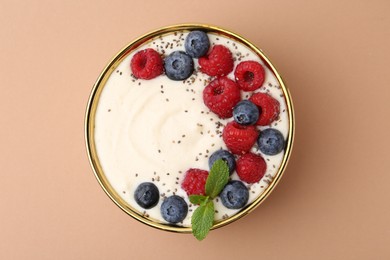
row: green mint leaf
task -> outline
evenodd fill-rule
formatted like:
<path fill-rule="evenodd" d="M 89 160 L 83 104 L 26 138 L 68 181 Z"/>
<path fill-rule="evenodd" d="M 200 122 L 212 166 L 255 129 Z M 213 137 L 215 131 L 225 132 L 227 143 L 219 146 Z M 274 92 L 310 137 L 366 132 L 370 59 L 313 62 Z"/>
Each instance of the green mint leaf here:
<path fill-rule="evenodd" d="M 191 222 L 192 226 L 192 232 L 195 237 L 200 241 L 204 239 L 213 225 L 214 219 L 214 205 L 213 201 L 207 201 L 206 203 L 202 203 L 194 212 L 192 216 Z"/>
<path fill-rule="evenodd" d="M 205 189 L 206 194 L 212 199 L 214 199 L 222 190 L 227 183 L 229 179 L 229 169 L 227 163 L 221 159 L 217 159 L 219 160 L 215 161 L 211 169 L 208 177 L 206 182 Z"/>
<path fill-rule="evenodd" d="M 190 195 L 189 198 L 190 202 L 193 204 L 199 205 L 204 202 L 208 200 L 209 197 L 208 196 L 198 195 Z"/>
<path fill-rule="evenodd" d="M 229 179 L 229 169 L 227 163 L 221 159 L 215 161 L 213 165 L 207 178 L 205 188 L 205 192 L 207 196 L 199 195 L 193 195 L 189 196 L 190 203 L 197 204 L 200 206 L 194 211 L 191 221 L 192 227 L 192 232 L 195 237 L 199 240 L 203 240 L 207 235 L 213 225 L 214 219 L 214 205 L 213 200 L 222 190 L 227 183 Z"/>

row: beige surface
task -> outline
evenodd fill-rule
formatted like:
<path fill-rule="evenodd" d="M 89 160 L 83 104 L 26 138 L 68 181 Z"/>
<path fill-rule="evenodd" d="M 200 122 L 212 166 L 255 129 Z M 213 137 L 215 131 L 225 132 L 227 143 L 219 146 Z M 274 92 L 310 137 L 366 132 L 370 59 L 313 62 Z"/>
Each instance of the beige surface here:
<path fill-rule="evenodd" d="M 163 2 L 133 1 L 121 1 L 0 1 L 1 94 L 0 99 L 0 153 L 1 179 L 0 202 L 0 259 L 137 259 L 154 259 L 196 259 L 192 253 L 204 255 L 201 259 L 254 259 L 259 256 L 263 259 L 390 259 L 390 187 L 389 122 L 390 116 L 390 28 L 390 1 L 176 1 L 172 7 L 162 7 Z M 158 27 L 182 22 L 203 22 L 221 26 L 243 35 L 264 50 L 283 75 L 293 95 L 296 113 L 296 141 L 290 163 L 280 184 L 269 198 L 249 216 L 224 228 L 212 232 L 204 242 L 198 242 L 190 235 L 181 235 L 159 231 L 136 222 L 113 204 L 99 186 L 88 163 L 84 146 L 83 125 L 85 106 L 94 81 L 107 62 L 117 51 L 134 38 Z"/>

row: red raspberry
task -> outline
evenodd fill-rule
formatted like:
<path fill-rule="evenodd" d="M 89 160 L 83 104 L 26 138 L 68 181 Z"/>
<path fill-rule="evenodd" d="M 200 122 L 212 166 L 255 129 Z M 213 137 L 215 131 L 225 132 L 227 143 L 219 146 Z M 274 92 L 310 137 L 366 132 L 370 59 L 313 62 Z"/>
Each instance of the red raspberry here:
<path fill-rule="evenodd" d="M 258 155 L 252 153 L 248 153 L 243 155 L 237 160 L 237 166 L 236 170 L 238 175 L 241 180 L 246 182 L 249 183 L 255 183 L 260 181 L 264 175 L 266 171 L 267 166 L 265 160 L 259 155 Z"/>
<path fill-rule="evenodd" d="M 240 95 L 240 91 L 238 87 L 235 82 L 226 77 L 220 77 L 222 78 L 217 78 L 207 85 L 203 91 L 203 99 L 205 104 L 210 110 L 216 114 L 221 118 L 227 118 L 232 117 L 232 112 L 234 107 L 241 99 Z"/>
<path fill-rule="evenodd" d="M 208 175 L 208 171 L 192 168 L 188 170 L 187 171 L 185 177 L 181 185 L 182 189 L 186 191 L 187 195 L 205 195 L 205 186 Z"/>
<path fill-rule="evenodd" d="M 256 124 L 262 126 L 268 125 L 272 123 L 279 115 L 280 110 L 280 106 L 278 101 L 269 95 L 265 93 L 255 93 L 248 99 L 251 101 L 259 108 L 259 112 L 260 112 L 259 118 Z"/>
<path fill-rule="evenodd" d="M 245 61 L 240 63 L 239 63 L 236 68 L 234 73 L 236 82 L 238 83 L 238 85 L 242 90 L 247 91 L 253 91 L 261 87 L 264 82 L 265 76 L 265 71 L 262 65 L 259 63 L 255 61 Z"/>
<path fill-rule="evenodd" d="M 232 121 L 225 126 L 222 136 L 225 143 L 228 148 L 232 153 L 241 155 L 246 153 L 250 151 L 257 139 L 259 134 L 255 126 L 244 126 L 239 124 L 234 121 Z"/>
<path fill-rule="evenodd" d="M 207 56 L 201 57 L 199 59 L 200 70 L 204 73 L 210 76 L 224 76 L 229 74 L 233 70 L 234 64 L 233 58 L 232 54 L 228 48 L 222 45 L 215 45 Z"/>
<path fill-rule="evenodd" d="M 158 52 L 150 48 L 143 50 L 136 53 L 133 57 L 131 61 L 130 65 L 133 75 L 137 78 L 144 79 L 148 80 L 157 77 L 163 73 L 163 60 Z"/>

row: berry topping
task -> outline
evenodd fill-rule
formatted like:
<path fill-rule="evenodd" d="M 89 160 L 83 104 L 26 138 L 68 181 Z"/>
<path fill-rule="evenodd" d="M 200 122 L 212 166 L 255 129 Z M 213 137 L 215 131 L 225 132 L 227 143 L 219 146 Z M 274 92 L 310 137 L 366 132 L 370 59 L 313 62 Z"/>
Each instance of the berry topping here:
<path fill-rule="evenodd" d="M 188 211 L 188 206 L 186 202 L 185 202 L 183 198 L 176 195 L 174 195 L 165 199 L 162 204 L 160 209 L 162 217 L 168 222 L 171 223 L 177 223 L 183 221 L 187 215 Z"/>
<path fill-rule="evenodd" d="M 240 63 L 239 63 L 236 68 L 234 73 L 236 82 L 238 83 L 238 85 L 242 90 L 247 91 L 253 91 L 261 87 L 264 82 L 265 76 L 265 71 L 263 67 L 260 63 L 253 61 L 244 61 Z"/>
<path fill-rule="evenodd" d="M 243 155 L 237 160 L 237 168 L 236 170 L 238 175 L 241 180 L 246 182 L 249 183 L 255 183 L 261 180 L 265 173 L 267 168 L 265 160 L 260 156 L 252 153 L 248 153 Z"/>
<path fill-rule="evenodd" d="M 258 120 L 259 114 L 259 110 L 255 104 L 248 100 L 244 100 L 242 101 L 241 101 L 234 107 L 233 112 L 233 117 L 236 122 L 242 125 L 254 125 Z"/>
<path fill-rule="evenodd" d="M 165 72 L 168 77 L 172 80 L 184 80 L 191 76 L 193 72 L 194 68 L 194 64 L 192 59 L 189 55 L 182 51 L 175 51 L 170 54 L 170 55 L 166 57 L 164 61 L 165 63 Z"/>
<path fill-rule="evenodd" d="M 199 59 L 200 70 L 204 73 L 210 76 L 225 76 L 229 74 L 233 70 L 234 64 L 232 54 L 228 48 L 222 45 L 215 45 L 211 50 L 208 55 L 200 58 Z"/>
<path fill-rule="evenodd" d="M 240 91 L 235 82 L 226 77 L 223 77 L 215 79 L 206 86 L 203 92 L 203 97 L 205 105 L 213 112 L 221 118 L 227 118 L 232 117 L 233 113 L 233 109 L 236 104 L 240 101 Z"/>
<path fill-rule="evenodd" d="M 235 169 L 236 165 L 235 159 L 234 157 L 229 151 L 220 149 L 216 151 L 210 156 L 208 162 L 210 170 L 216 160 L 221 159 L 227 163 L 229 170 L 230 175 L 232 174 Z"/>
<path fill-rule="evenodd" d="M 208 37 L 206 33 L 202 31 L 191 31 L 186 38 L 185 43 L 185 49 L 187 53 L 188 54 L 192 57 L 194 58 L 198 58 L 205 55 L 207 52 L 210 46 L 210 42 Z"/>
<path fill-rule="evenodd" d="M 143 50 L 136 53 L 133 57 L 130 64 L 131 69 L 133 74 L 136 78 L 143 79 L 147 80 L 155 78 L 163 73 L 163 62 L 160 54 L 156 51 L 150 48 Z"/>
<path fill-rule="evenodd" d="M 252 147 L 256 141 L 258 136 L 258 132 L 254 126 L 243 126 L 233 121 L 233 122 L 228 123 L 225 127 L 223 131 L 223 135 L 222 136 L 225 143 L 228 148 L 232 153 L 240 155 L 249 152 Z"/>
<path fill-rule="evenodd" d="M 185 177 L 182 183 L 181 187 L 186 191 L 187 195 L 205 195 L 205 186 L 207 178 L 209 173 L 207 171 L 198 169 L 189 169 L 186 173 Z"/>
<path fill-rule="evenodd" d="M 159 191 L 157 187 L 157 186 L 152 183 L 148 182 L 145 182 L 140 184 L 137 188 L 134 193 L 134 198 L 137 204 L 143 208 L 148 209 L 152 208 L 153 207 L 158 204 L 159 198 Z"/>
<path fill-rule="evenodd" d="M 278 101 L 269 95 L 265 93 L 255 93 L 248 99 L 251 101 L 259 108 L 260 114 L 259 118 L 256 124 L 262 126 L 268 125 L 272 123 L 276 118 L 278 118 L 280 110 L 280 106 Z"/>
<path fill-rule="evenodd" d="M 230 209 L 239 209 L 243 207 L 247 204 L 249 197 L 249 192 L 245 185 L 242 182 L 238 181 L 230 181 L 224 188 L 220 195 L 221 201 L 224 206 Z"/>
<path fill-rule="evenodd" d="M 257 143 L 260 150 L 262 152 L 267 155 L 275 155 L 279 153 L 284 149 L 285 143 L 284 138 L 281 132 L 276 129 L 270 128 L 269 128 L 260 132 L 259 139 L 258 137 Z"/>

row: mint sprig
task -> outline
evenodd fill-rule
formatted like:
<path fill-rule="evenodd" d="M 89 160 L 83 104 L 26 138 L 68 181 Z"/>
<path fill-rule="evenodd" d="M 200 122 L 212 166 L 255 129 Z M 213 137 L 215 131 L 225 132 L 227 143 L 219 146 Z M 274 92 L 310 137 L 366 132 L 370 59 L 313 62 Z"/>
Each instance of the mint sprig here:
<path fill-rule="evenodd" d="M 194 212 L 192 216 L 191 222 L 192 226 L 192 233 L 199 241 L 204 239 L 213 225 L 215 212 L 214 207 L 213 199 L 219 194 L 227 183 L 229 179 L 229 169 L 227 163 L 221 159 L 218 159 L 213 165 L 209 173 L 208 177 L 206 181 L 205 190 L 206 196 L 200 195 L 191 195 L 189 198 L 191 203 L 200 205 Z"/>

